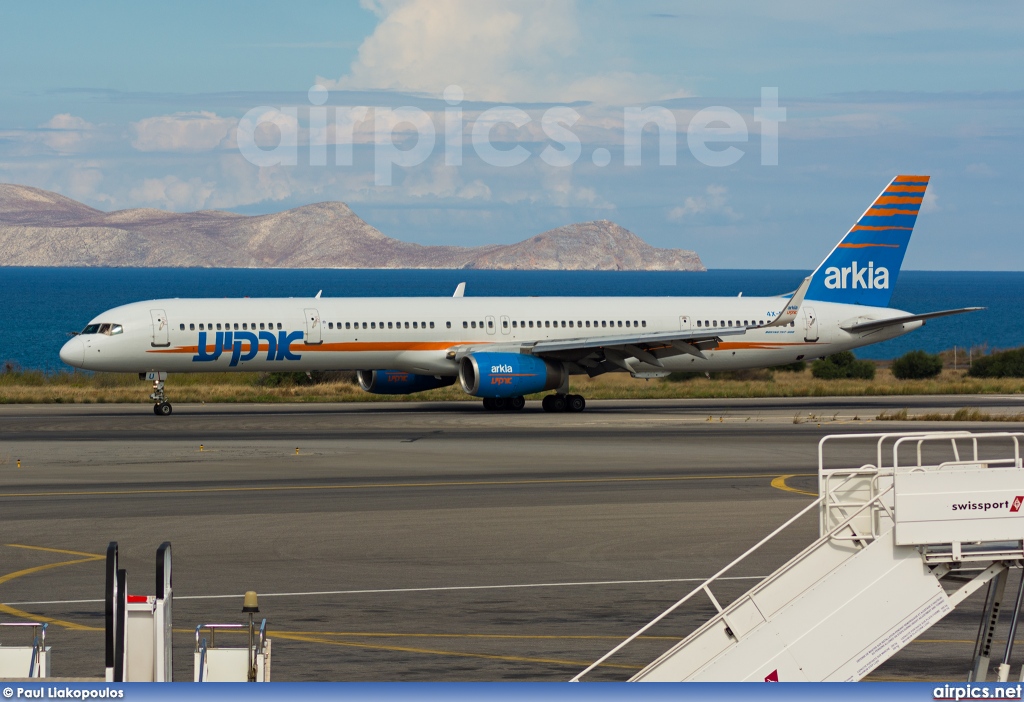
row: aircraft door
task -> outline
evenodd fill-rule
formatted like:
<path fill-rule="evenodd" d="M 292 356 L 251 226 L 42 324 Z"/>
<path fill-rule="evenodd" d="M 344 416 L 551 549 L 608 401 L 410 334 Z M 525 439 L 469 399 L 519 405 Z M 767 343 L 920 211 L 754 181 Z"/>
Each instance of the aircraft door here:
<path fill-rule="evenodd" d="M 817 317 L 815 311 L 812 307 L 804 306 L 803 310 L 805 321 L 805 341 L 812 342 L 817 341 L 819 337 Z"/>
<path fill-rule="evenodd" d="M 317 309 L 309 308 L 304 310 L 305 316 L 305 343 L 308 345 L 322 343 L 322 328 L 320 316 Z"/>
<path fill-rule="evenodd" d="M 170 346 L 169 337 L 169 329 L 167 319 L 164 310 L 151 310 L 152 328 L 152 341 L 151 345 L 154 347 L 166 347 Z"/>
<path fill-rule="evenodd" d="M 690 317 L 682 314 L 679 318 L 680 326 L 680 330 L 685 331 L 689 331 L 691 328 L 691 321 Z"/>
<path fill-rule="evenodd" d="M 504 315 L 500 317 L 501 329 L 502 334 L 506 335 L 510 334 L 511 328 L 510 330 L 511 325 L 510 318 Z"/>
<path fill-rule="evenodd" d="M 494 316 L 486 316 L 486 327 L 488 335 L 493 335 L 496 333 L 495 324 L 495 320 Z"/>

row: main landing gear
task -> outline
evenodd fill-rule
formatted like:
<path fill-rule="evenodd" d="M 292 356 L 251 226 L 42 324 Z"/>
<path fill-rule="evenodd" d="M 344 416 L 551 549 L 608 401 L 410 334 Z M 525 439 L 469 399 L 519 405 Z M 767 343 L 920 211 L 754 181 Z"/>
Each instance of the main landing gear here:
<path fill-rule="evenodd" d="M 543 398 L 542 407 L 546 412 L 581 412 L 585 409 L 586 403 L 584 397 L 580 395 L 568 394 L 562 394 L 558 394 L 548 395 Z"/>
<path fill-rule="evenodd" d="M 525 399 L 521 396 L 509 398 L 483 398 L 483 405 L 486 410 L 493 411 L 517 411 L 522 410 L 525 406 Z"/>
<path fill-rule="evenodd" d="M 153 392 L 149 397 L 155 402 L 153 410 L 157 416 L 169 416 L 172 412 L 172 406 L 167 400 L 164 390 L 165 381 L 158 375 L 153 384 Z"/>

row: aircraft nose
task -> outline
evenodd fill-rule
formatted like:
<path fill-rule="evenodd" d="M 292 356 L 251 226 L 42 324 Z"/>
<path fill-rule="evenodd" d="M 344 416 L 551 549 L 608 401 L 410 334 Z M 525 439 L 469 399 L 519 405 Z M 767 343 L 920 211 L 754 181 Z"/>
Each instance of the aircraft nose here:
<path fill-rule="evenodd" d="M 84 342 L 79 338 L 75 337 L 64 344 L 60 351 L 60 358 L 64 363 L 73 367 L 80 368 L 84 365 L 85 347 Z"/>

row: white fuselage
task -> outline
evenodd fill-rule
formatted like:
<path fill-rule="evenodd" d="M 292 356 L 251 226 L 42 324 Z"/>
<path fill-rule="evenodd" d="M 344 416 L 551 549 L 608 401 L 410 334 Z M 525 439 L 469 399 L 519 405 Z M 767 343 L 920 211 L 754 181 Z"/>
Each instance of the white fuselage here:
<path fill-rule="evenodd" d="M 61 351 L 61 358 L 70 365 L 93 371 L 148 372 L 367 370 L 392 369 L 421 374 L 456 376 L 459 366 L 450 350 L 468 346 L 515 352 L 533 342 L 563 339 L 596 339 L 604 336 L 706 329 L 711 337 L 719 327 L 748 327 L 744 334 L 723 336 L 718 347 L 704 352 L 705 359 L 688 353 L 665 357 L 661 368 L 631 358 L 630 364 L 637 372 L 712 371 L 774 366 L 822 356 L 897 337 L 922 325 L 919 321 L 863 333 L 849 333 L 840 328 L 854 320 L 880 320 L 908 314 L 897 310 L 807 300 L 792 326 L 765 327 L 784 307 L 787 298 L 705 297 L 415 297 L 411 298 L 313 298 L 165 299 L 133 303 L 102 312 L 90 324 L 112 326 L 74 337 Z"/>

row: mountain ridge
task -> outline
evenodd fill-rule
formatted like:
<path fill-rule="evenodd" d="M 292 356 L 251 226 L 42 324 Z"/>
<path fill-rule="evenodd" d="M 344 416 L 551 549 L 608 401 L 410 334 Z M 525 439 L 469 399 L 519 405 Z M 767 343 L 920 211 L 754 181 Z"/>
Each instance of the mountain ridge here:
<path fill-rule="evenodd" d="M 649 270 L 706 271 L 696 251 L 654 248 L 632 232 L 607 219 L 565 225 L 513 244 L 492 244 L 475 247 L 426 246 L 390 238 L 358 217 L 345 202 L 319 202 L 265 215 L 245 215 L 215 210 L 180 213 L 144 208 L 103 212 L 57 193 L 26 186 L 0 183 L 0 266 L 307 268 L 559 270 Z"/>

